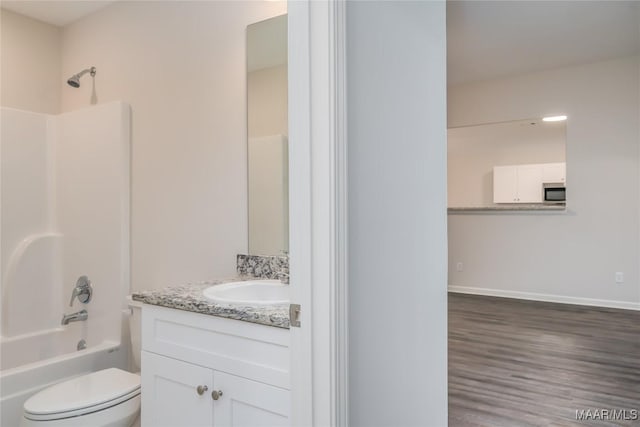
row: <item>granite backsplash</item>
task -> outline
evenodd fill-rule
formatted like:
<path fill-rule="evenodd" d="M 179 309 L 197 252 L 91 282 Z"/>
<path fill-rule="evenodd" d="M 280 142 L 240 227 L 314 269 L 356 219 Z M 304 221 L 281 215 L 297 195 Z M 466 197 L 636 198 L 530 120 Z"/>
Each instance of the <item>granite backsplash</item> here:
<path fill-rule="evenodd" d="M 237 273 L 242 276 L 246 276 L 265 279 L 282 279 L 283 277 L 288 278 L 289 272 L 289 257 L 285 255 L 281 256 L 264 256 L 237 254 Z"/>

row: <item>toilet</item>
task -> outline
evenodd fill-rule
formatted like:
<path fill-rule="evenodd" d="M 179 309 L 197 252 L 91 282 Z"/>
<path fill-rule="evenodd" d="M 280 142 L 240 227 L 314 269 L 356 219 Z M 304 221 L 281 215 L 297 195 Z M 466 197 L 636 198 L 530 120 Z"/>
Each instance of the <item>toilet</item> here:
<path fill-rule="evenodd" d="M 140 376 L 117 368 L 109 368 L 77 377 L 51 386 L 33 395 L 24 403 L 21 427 L 131 427 L 138 418 L 140 411 Z M 130 326 L 135 369 L 140 369 L 140 304 L 129 299 L 129 305 L 131 309 Z"/>

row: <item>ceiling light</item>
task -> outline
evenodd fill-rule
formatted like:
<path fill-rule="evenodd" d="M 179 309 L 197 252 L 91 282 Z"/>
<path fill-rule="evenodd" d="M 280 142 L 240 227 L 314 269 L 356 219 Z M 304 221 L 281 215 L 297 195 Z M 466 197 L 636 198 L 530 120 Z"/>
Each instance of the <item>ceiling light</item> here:
<path fill-rule="evenodd" d="M 542 120 L 545 122 L 550 122 L 563 121 L 567 119 L 567 116 L 565 115 L 562 115 L 558 116 L 554 116 L 544 117 Z"/>

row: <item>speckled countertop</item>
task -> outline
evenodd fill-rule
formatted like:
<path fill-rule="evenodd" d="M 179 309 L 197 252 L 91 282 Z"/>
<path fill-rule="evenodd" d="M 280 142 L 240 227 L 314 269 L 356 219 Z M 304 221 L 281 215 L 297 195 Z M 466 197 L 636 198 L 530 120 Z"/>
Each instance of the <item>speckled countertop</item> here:
<path fill-rule="evenodd" d="M 203 296 L 203 290 L 213 285 L 243 280 L 251 279 L 251 277 L 240 276 L 232 279 L 209 281 L 189 284 L 161 289 L 136 292 L 132 294 L 132 299 L 143 303 L 210 315 L 288 329 L 289 321 L 288 305 L 252 306 L 231 305 L 215 303 Z"/>
<path fill-rule="evenodd" d="M 503 205 L 480 207 L 449 207 L 447 212 L 452 213 L 477 212 L 498 212 L 521 211 L 566 211 L 566 205 L 562 204 L 551 204 L 547 205 L 543 204 L 523 204 L 521 205 Z"/>

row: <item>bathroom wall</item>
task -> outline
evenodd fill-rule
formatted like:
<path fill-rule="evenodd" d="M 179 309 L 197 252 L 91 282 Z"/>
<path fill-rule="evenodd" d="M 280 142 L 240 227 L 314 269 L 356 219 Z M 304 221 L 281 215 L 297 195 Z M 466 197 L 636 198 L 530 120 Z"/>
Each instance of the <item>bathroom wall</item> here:
<path fill-rule="evenodd" d="M 20 15 L 4 9 L 0 9 L 0 49 L 2 53 L 2 59 L 0 69 L 1 80 L 0 105 L 33 112 L 54 114 L 60 112 L 61 52 L 61 28 Z"/>
<path fill-rule="evenodd" d="M 448 95 L 448 118 L 450 127 L 471 124 L 519 119 L 554 114 L 567 114 L 567 161 L 568 207 L 566 213 L 486 214 L 449 214 L 449 284 L 451 290 L 636 308 L 640 306 L 639 257 L 639 202 L 640 68 L 638 56 L 547 71 L 509 78 L 450 87 Z M 615 284 L 615 272 L 624 272 L 624 284 Z M 464 272 L 455 271 L 456 262 L 463 262 Z"/>
<path fill-rule="evenodd" d="M 67 88 L 62 79 L 62 111 L 70 111 L 89 104 L 93 95 L 99 103 L 122 99 L 132 105 L 132 289 L 150 289 L 190 281 L 235 275 L 235 255 L 247 251 L 247 161 L 245 31 L 247 25 L 286 12 L 286 2 L 245 1 L 239 2 L 122 2 L 115 3 L 63 29 L 62 70 L 65 77 L 91 65 L 98 69 L 94 87 L 86 76 L 80 89 Z"/>
<path fill-rule="evenodd" d="M 531 121 L 498 123 L 482 126 L 470 126 L 448 129 L 448 207 L 473 207 L 493 205 L 493 166 L 541 163 L 565 162 L 566 135 L 565 122 L 557 122 L 545 123 L 538 119 L 536 125 L 531 125 Z"/>
<path fill-rule="evenodd" d="M 349 426 L 447 426 L 447 372 L 446 201 L 446 38 L 444 1 L 420 2 L 347 2 L 347 90 L 348 120 L 349 344 Z"/>

